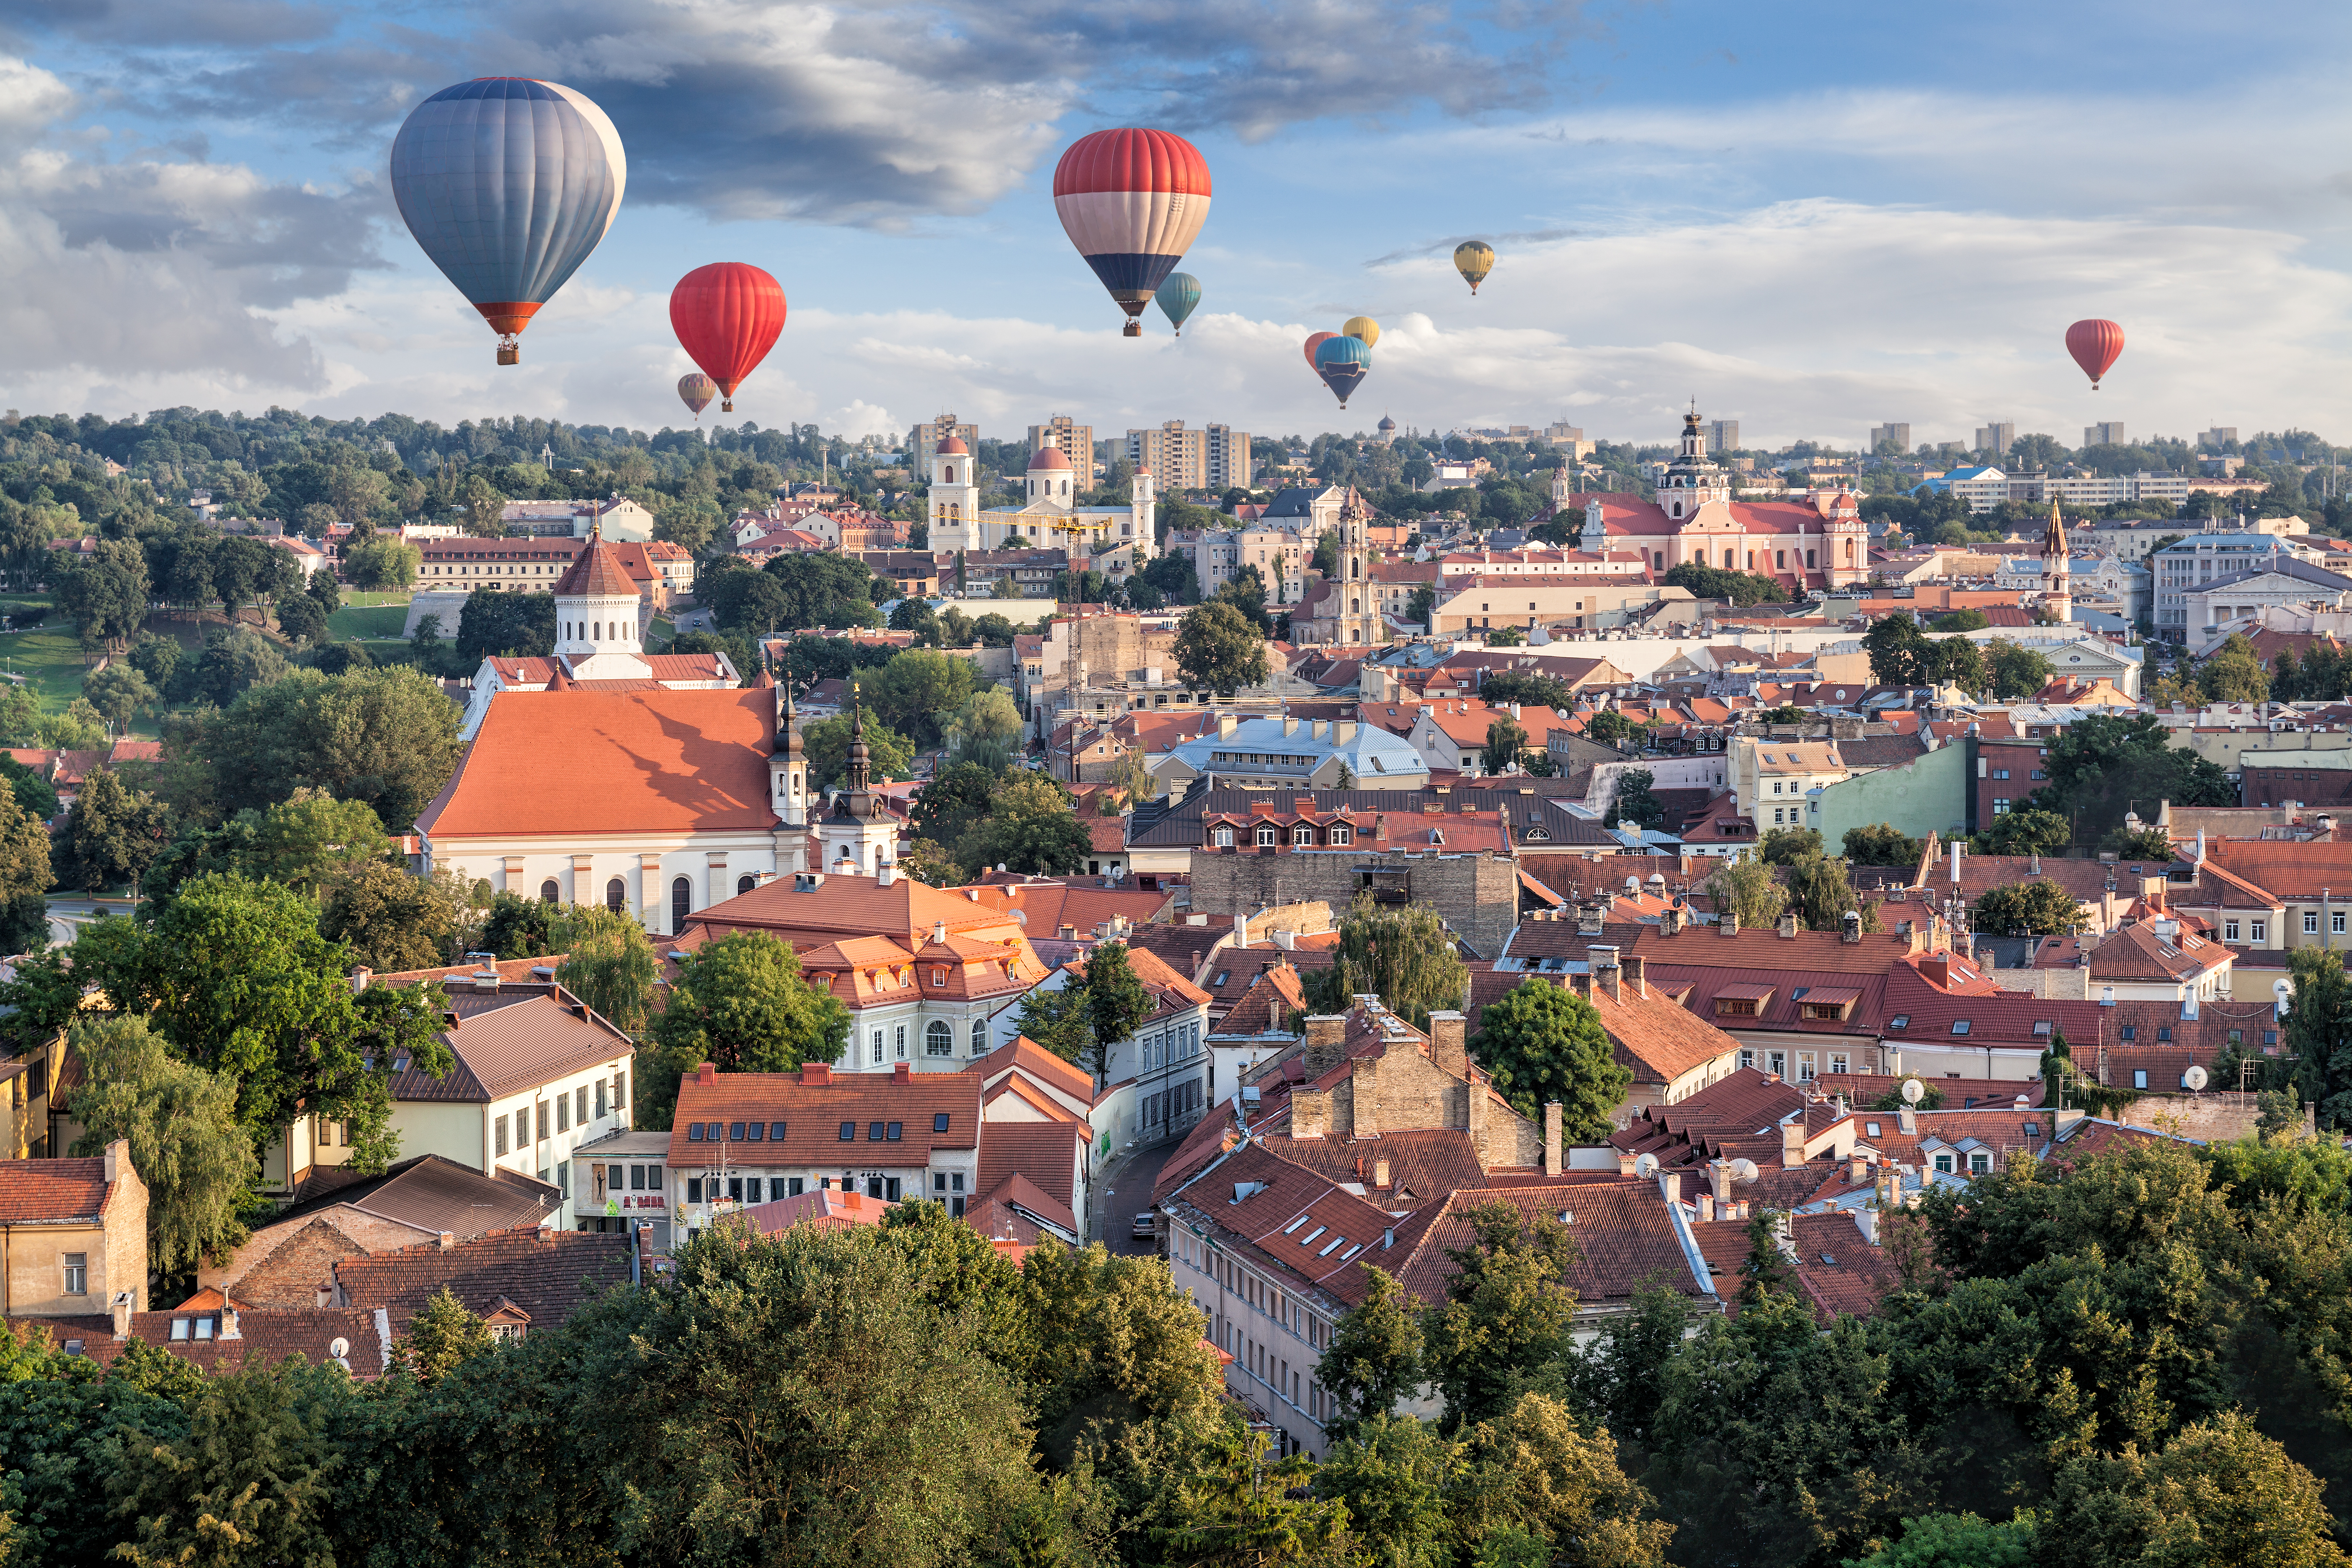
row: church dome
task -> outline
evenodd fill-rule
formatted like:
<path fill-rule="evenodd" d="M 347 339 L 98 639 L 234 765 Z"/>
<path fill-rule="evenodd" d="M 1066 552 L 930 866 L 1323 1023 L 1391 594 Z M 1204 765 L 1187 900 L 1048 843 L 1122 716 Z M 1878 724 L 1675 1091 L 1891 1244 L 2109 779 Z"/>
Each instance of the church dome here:
<path fill-rule="evenodd" d="M 551 590 L 555 595 L 579 597 L 636 597 L 639 590 L 622 563 L 619 553 L 602 541 L 600 531 L 593 528 L 585 548 L 573 561 Z"/>
<path fill-rule="evenodd" d="M 960 437 L 950 437 L 935 447 L 936 456 L 969 456 L 969 449 Z"/>
<path fill-rule="evenodd" d="M 1071 461 L 1057 448 L 1046 447 L 1034 455 L 1029 462 L 1027 471 L 1033 473 L 1044 470 L 1068 470 L 1072 468 Z"/>
<path fill-rule="evenodd" d="M 1385 415 L 1376 428 L 1381 432 L 1393 433 L 1398 427 L 1392 418 Z"/>

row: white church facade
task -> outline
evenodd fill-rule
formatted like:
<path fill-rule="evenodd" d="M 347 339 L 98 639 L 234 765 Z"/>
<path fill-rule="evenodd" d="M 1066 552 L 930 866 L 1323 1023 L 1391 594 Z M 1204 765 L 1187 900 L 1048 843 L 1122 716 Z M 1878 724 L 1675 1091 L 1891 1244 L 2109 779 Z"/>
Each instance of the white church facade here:
<path fill-rule="evenodd" d="M 1016 537 L 1030 546 L 1068 545 L 1075 526 L 1090 545 L 1131 546 L 1138 563 L 1157 553 L 1155 481 L 1149 468 L 1137 470 L 1127 507 L 1090 507 L 1076 504 L 1086 487 L 1068 458 L 1056 448 L 1046 447 L 1033 455 L 1024 479 L 1024 505 L 1012 509 L 982 509 L 976 462 L 961 437 L 940 442 L 932 456 L 929 505 L 929 548 L 936 552 L 993 551 L 1007 548 L 1007 541 Z"/>

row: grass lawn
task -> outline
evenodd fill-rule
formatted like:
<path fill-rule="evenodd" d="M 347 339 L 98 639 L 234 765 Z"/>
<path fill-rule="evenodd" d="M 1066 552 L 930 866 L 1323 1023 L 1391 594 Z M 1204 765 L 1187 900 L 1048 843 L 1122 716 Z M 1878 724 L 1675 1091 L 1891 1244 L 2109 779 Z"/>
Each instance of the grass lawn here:
<path fill-rule="evenodd" d="M 45 627 L 38 631 L 0 636 L 0 659 L 8 672 L 30 678 L 26 683 L 40 700 L 45 710 L 59 712 L 80 695 L 88 666 L 77 637 L 70 631 Z"/>
<path fill-rule="evenodd" d="M 406 595 L 353 595 L 328 617 L 330 634 L 339 640 L 397 638 L 405 622 L 408 610 Z M 360 604 L 362 598 L 381 601 L 375 604 Z"/>

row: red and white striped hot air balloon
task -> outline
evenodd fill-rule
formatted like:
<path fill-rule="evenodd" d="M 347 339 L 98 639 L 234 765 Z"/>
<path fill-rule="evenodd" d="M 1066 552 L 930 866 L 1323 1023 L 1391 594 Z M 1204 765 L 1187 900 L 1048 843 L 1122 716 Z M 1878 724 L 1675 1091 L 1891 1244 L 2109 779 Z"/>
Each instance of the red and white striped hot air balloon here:
<path fill-rule="evenodd" d="M 1073 144 L 1061 158 L 1054 180 L 1055 205 L 1067 235 L 1129 318 L 1122 335 L 1141 336 L 1138 318 L 1198 235 L 1209 211 L 1212 191 L 1210 170 L 1198 150 L 1181 136 L 1151 129 L 1124 128 L 1094 132 Z"/>

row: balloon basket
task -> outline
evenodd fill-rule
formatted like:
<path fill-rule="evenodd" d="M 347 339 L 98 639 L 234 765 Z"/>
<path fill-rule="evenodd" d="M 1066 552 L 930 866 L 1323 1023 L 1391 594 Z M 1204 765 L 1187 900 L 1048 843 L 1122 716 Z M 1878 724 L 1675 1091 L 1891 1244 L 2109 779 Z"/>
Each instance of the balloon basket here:
<path fill-rule="evenodd" d="M 1131 338 L 1139 338 L 1141 334 L 1139 323 L 1130 318 L 1122 327 L 1121 336 Z"/>
<path fill-rule="evenodd" d="M 509 340 L 501 342 L 497 350 L 496 363 L 502 367 L 520 364 L 520 352 L 519 343 Z"/>
<path fill-rule="evenodd" d="M 731 399 L 722 400 L 722 412 L 731 413 L 733 410 Z"/>

